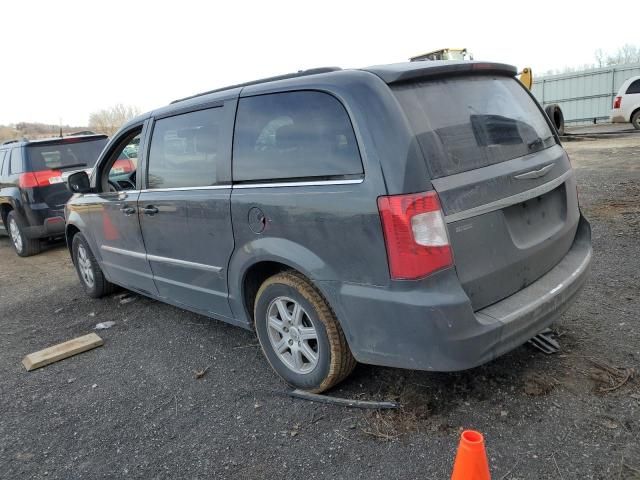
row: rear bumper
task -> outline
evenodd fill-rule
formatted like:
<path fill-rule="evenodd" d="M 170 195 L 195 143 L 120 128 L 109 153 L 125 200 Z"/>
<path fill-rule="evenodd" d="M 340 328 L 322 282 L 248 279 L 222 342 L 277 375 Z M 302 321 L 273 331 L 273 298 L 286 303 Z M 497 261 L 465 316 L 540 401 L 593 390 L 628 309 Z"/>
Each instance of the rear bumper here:
<path fill-rule="evenodd" d="M 610 118 L 611 123 L 629 123 L 630 121 L 631 120 L 625 118 L 625 117 L 621 112 L 617 111 L 612 111 Z"/>
<path fill-rule="evenodd" d="M 25 234 L 32 239 L 64 235 L 65 231 L 64 209 L 52 209 L 47 206 L 42 208 L 31 208 L 26 208 L 24 213 L 27 219 L 29 225 L 26 229 Z"/>
<path fill-rule="evenodd" d="M 424 370 L 445 371 L 463 370 L 483 364 L 526 342 L 558 318 L 571 304 L 587 279 L 592 255 L 590 225 L 581 217 L 574 242 L 565 257 L 551 270 L 532 284 L 507 298 L 475 313 L 452 268 L 419 282 L 393 282 L 399 284 L 391 287 L 379 287 L 326 283 L 324 288 L 339 317 L 353 353 L 357 360 L 363 363 Z"/>

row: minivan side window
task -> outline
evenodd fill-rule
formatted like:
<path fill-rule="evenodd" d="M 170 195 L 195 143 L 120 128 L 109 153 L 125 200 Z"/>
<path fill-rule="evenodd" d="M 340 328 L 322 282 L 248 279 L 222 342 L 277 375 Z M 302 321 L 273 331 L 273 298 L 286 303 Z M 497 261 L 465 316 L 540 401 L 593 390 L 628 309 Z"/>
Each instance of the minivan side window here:
<path fill-rule="evenodd" d="M 233 157 L 233 181 L 257 181 L 362 175 L 363 168 L 353 128 L 345 108 L 334 96 L 316 91 L 296 91 L 241 98 L 239 102 L 234 138 Z"/>
<path fill-rule="evenodd" d="M 221 162 L 225 161 L 222 133 L 223 112 L 225 107 L 216 107 L 173 116 L 157 120 L 153 129 L 148 160 L 147 189 L 168 188 L 181 188 L 211 186 L 220 182 L 219 173 L 222 169 Z"/>
<path fill-rule="evenodd" d="M 23 173 L 22 155 L 21 148 L 19 147 L 17 148 L 13 148 L 11 153 L 10 168 L 10 173 L 12 174 Z"/>
<path fill-rule="evenodd" d="M 4 162 L 6 150 L 0 150 L 0 177 L 2 177 L 5 175 L 3 174 L 4 168 Z"/>
<path fill-rule="evenodd" d="M 633 81 L 629 86 L 626 92 L 626 94 L 636 94 L 640 93 L 640 79 Z"/>

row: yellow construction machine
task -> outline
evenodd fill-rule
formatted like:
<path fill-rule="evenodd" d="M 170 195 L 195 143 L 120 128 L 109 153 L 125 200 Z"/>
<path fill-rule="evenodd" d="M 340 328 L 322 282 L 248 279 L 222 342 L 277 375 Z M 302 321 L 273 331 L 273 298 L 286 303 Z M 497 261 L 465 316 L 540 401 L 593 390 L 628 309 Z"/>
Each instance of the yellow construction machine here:
<path fill-rule="evenodd" d="M 411 56 L 410 61 L 418 61 L 429 60 L 433 61 L 440 60 L 473 60 L 472 55 L 468 52 L 466 48 L 446 48 L 442 49 L 436 50 L 412 57 Z"/>

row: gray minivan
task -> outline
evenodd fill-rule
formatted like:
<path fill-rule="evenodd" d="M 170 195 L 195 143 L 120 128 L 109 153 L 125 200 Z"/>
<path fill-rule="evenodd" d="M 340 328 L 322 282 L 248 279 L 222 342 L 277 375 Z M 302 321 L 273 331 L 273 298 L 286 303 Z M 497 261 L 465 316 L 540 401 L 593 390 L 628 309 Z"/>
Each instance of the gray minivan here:
<path fill-rule="evenodd" d="M 296 387 L 319 393 L 347 377 L 357 363 L 451 372 L 480 365 L 526 342 L 554 321 L 570 304 L 586 280 L 591 258 L 590 226 L 579 211 L 574 172 L 557 135 L 537 102 L 515 77 L 515 67 L 496 63 L 435 61 L 378 66 L 357 70 L 319 69 L 242 84 L 183 99 L 132 120 L 114 136 L 101 155 L 90 178 L 84 171 L 70 176 L 68 186 L 75 194 L 66 207 L 66 239 L 85 292 L 96 298 L 111 292 L 114 283 L 147 296 L 255 331 L 268 362 L 285 381 Z M 125 173 L 111 172 L 124 147 L 139 142 L 137 168 Z"/>

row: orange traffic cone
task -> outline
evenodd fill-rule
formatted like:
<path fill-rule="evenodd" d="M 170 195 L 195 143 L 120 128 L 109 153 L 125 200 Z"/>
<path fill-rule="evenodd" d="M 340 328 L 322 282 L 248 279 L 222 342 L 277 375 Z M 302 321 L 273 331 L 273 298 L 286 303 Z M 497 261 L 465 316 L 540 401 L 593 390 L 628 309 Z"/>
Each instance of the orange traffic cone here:
<path fill-rule="evenodd" d="M 458 450 L 456 456 L 451 480 L 490 480 L 490 475 L 487 458 L 485 450 L 483 435 L 479 432 L 471 430 L 466 430 L 462 432 Z"/>

